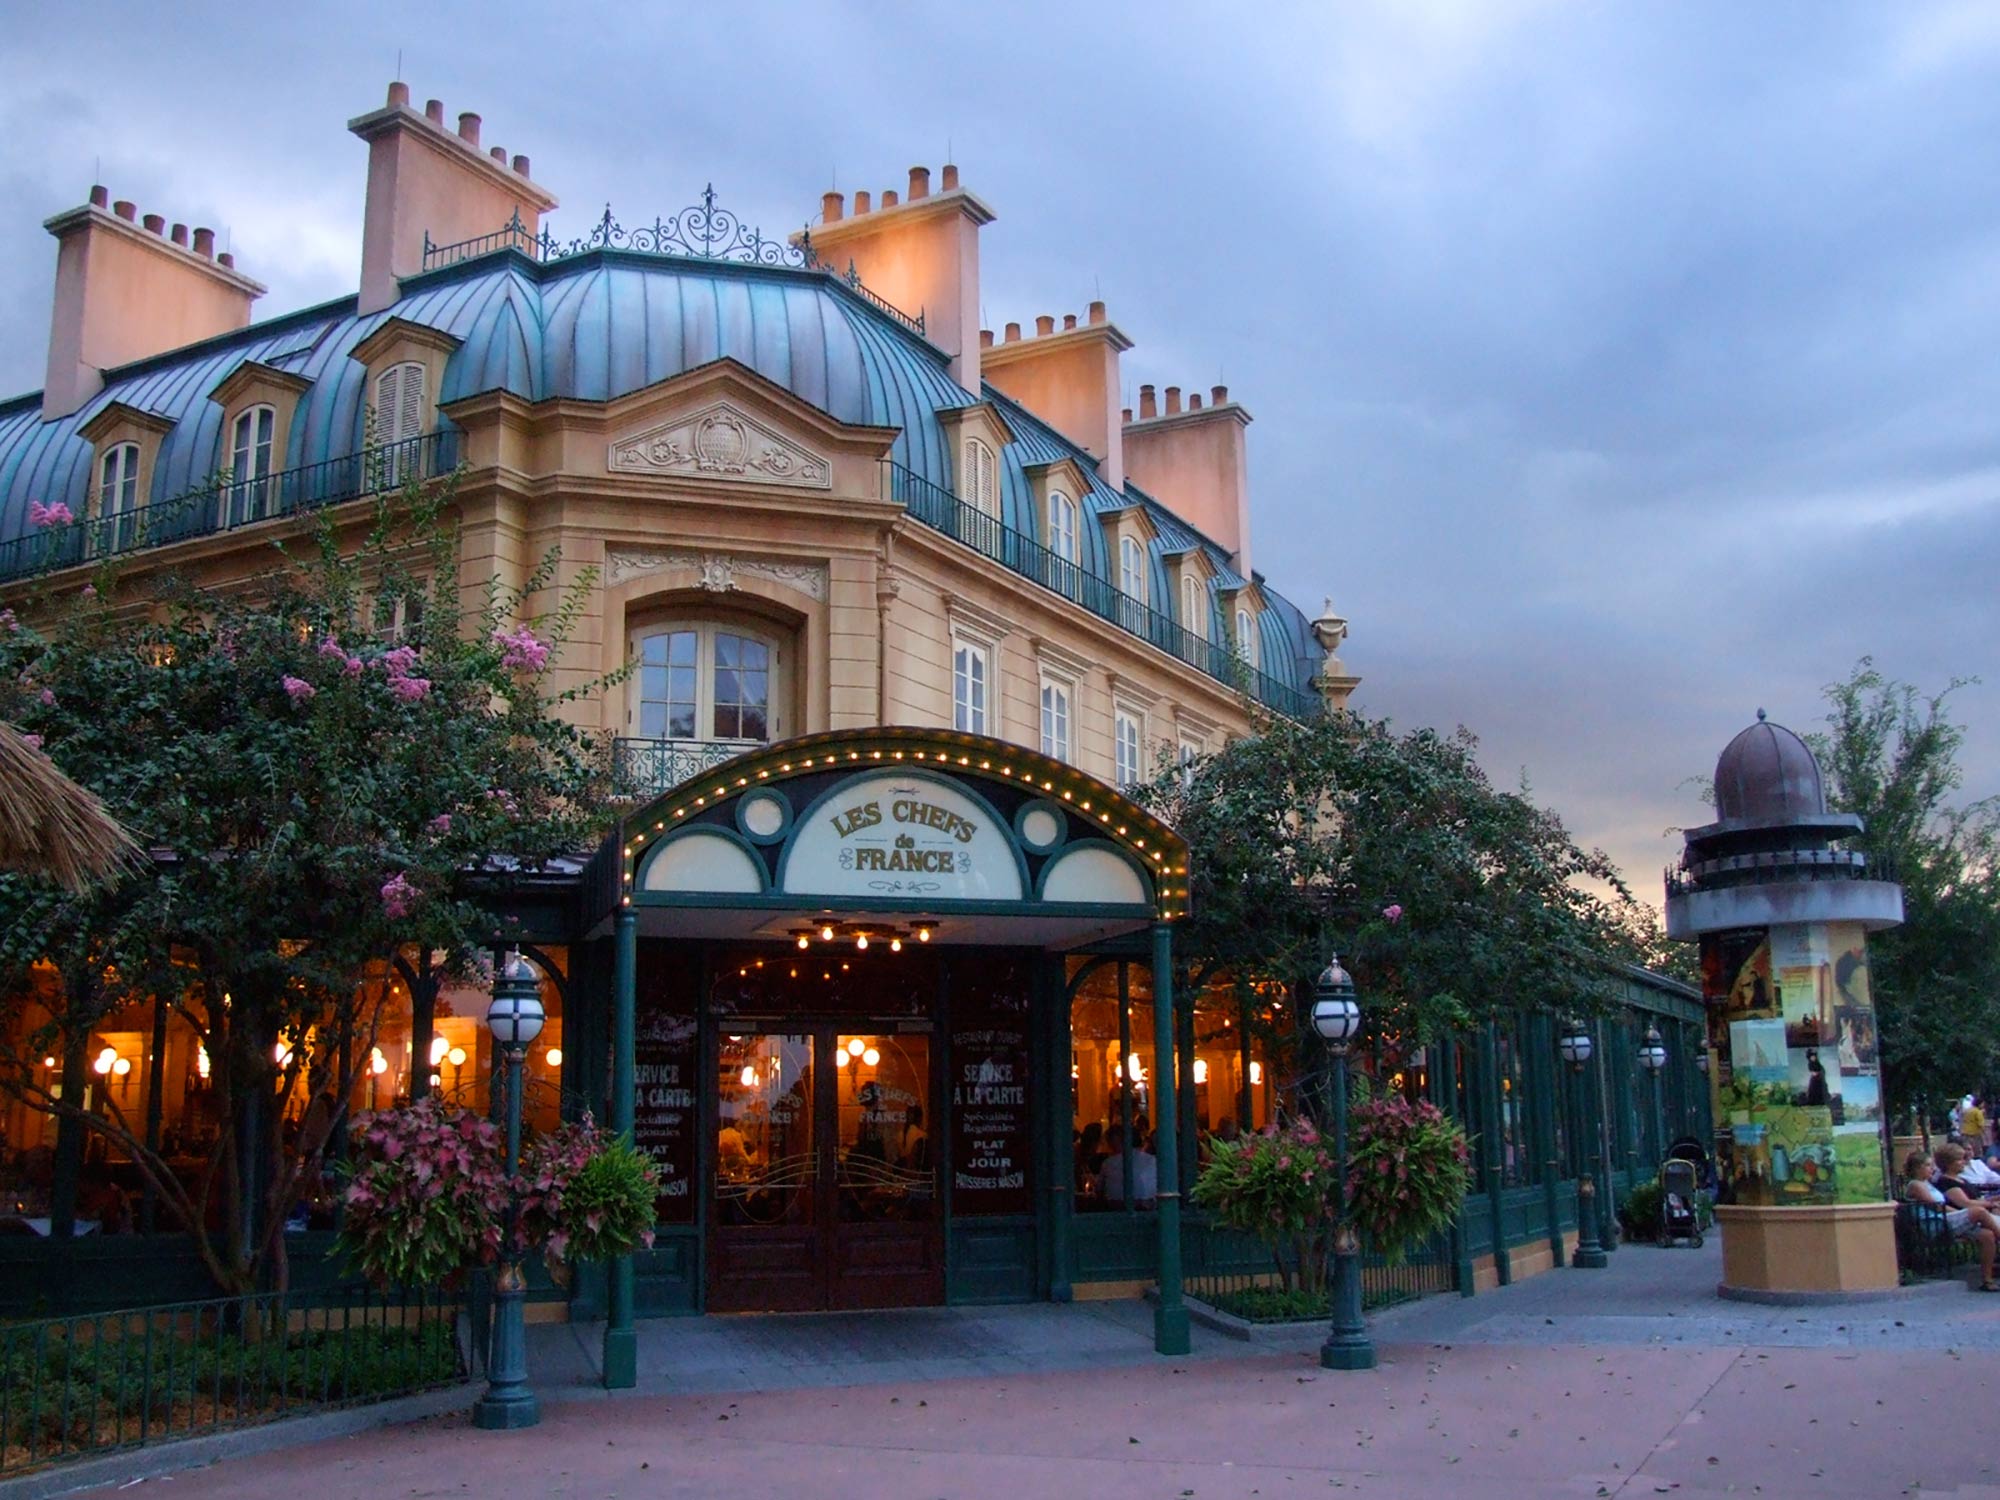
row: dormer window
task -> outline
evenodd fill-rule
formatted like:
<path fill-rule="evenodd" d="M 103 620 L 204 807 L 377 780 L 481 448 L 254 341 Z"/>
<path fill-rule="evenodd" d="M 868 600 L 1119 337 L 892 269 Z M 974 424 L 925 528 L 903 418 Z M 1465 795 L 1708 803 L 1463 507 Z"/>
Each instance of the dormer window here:
<path fill-rule="evenodd" d="M 117 444 L 108 449 L 100 462 L 98 496 L 98 514 L 107 517 L 128 514 L 136 509 L 140 458 L 140 450 L 136 443 L 126 442 Z"/>
<path fill-rule="evenodd" d="M 422 433 L 425 369 L 421 363 L 405 362 L 387 368 L 376 380 L 374 410 L 377 442 L 387 445 L 418 437 Z"/>
<path fill-rule="evenodd" d="M 236 417 L 231 429 L 230 454 L 230 522 L 236 524 L 270 515 L 268 483 L 273 467 L 275 412 L 273 406 L 261 404 L 246 409 Z"/>
<path fill-rule="evenodd" d="M 1073 565 L 1079 563 L 1077 511 L 1076 503 L 1063 491 L 1052 490 L 1048 500 L 1048 543 L 1051 551 L 1064 561 Z"/>
<path fill-rule="evenodd" d="M 1119 580 L 1121 592 L 1143 605 L 1148 598 L 1145 549 L 1135 537 L 1127 535 L 1119 540 Z"/>
<path fill-rule="evenodd" d="M 996 518 L 999 514 L 999 493 L 997 457 L 992 447 L 977 437 L 967 437 L 964 446 L 963 500 L 981 513 Z"/>
<path fill-rule="evenodd" d="M 1254 669 L 1258 663 L 1257 643 L 1251 612 L 1246 608 L 1239 607 L 1235 612 L 1235 648 L 1244 662 Z"/>
<path fill-rule="evenodd" d="M 1191 573 L 1183 573 L 1181 581 L 1181 603 L 1182 623 L 1185 629 L 1202 638 L 1206 638 L 1207 611 L 1204 605 L 1202 582 Z"/>

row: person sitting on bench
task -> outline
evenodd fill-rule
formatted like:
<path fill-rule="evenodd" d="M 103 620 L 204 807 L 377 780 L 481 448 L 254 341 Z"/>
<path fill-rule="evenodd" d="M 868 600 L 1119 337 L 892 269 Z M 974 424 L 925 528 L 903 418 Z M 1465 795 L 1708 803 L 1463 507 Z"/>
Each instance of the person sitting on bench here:
<path fill-rule="evenodd" d="M 1941 1210 L 1948 1230 L 1955 1240 L 1970 1239 L 1977 1245 L 1981 1264 L 1981 1292 L 2000 1292 L 2000 1282 L 1995 1279 L 1996 1244 L 2000 1242 L 2000 1222 L 1989 1209 L 1971 1199 L 1960 1182 L 1939 1170 L 1949 1156 L 1955 1166 L 1962 1154 L 1957 1147 L 1940 1147 L 1935 1161 L 1926 1158 L 1921 1150 L 1911 1150 L 1904 1163 L 1906 1180 L 1904 1195 L 1911 1202 Z"/>

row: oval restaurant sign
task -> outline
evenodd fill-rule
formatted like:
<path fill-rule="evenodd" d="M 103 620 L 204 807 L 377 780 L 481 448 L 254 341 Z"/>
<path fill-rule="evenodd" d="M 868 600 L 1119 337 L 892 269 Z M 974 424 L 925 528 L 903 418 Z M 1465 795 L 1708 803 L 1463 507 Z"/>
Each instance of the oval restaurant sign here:
<path fill-rule="evenodd" d="M 902 772 L 861 775 L 821 798 L 793 836 L 781 879 L 785 894 L 935 900 L 1020 901 L 1024 897 L 1021 867 L 1009 830 L 989 807 L 944 781 Z"/>

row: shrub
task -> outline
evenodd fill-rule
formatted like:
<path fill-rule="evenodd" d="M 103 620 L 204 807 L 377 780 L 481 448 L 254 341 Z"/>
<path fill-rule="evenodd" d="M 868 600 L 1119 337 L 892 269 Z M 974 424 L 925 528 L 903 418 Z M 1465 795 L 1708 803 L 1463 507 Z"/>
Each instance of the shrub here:
<path fill-rule="evenodd" d="M 1302 1120 L 1284 1128 L 1214 1145 L 1214 1155 L 1195 1182 L 1191 1200 L 1225 1226 L 1259 1237 L 1271 1251 L 1285 1292 L 1296 1290 L 1308 1297 L 1323 1296 L 1333 1220 L 1330 1196 L 1336 1177 L 1332 1154 L 1313 1125 Z"/>
<path fill-rule="evenodd" d="M 611 1258 L 651 1244 L 660 1182 L 656 1164 L 619 1135 L 605 1133 L 587 1113 L 583 1119 L 538 1140 L 525 1155 L 521 1165 L 522 1193 L 519 1239 L 522 1250 L 539 1248 L 554 1270 L 578 1261 Z"/>
<path fill-rule="evenodd" d="M 1428 1101 L 1411 1102 L 1392 1092 L 1373 1096 L 1362 1078 L 1349 1111 L 1348 1220 L 1366 1246 L 1396 1264 L 1415 1246 L 1452 1225 L 1469 1185 L 1469 1145 L 1462 1129 Z"/>
<path fill-rule="evenodd" d="M 1657 1180 L 1640 1183 L 1632 1188 L 1618 1206 L 1617 1216 L 1624 1238 L 1633 1242 L 1654 1242 L 1659 1238 L 1662 1218 L 1662 1188 Z M 1712 1221 L 1713 1199 L 1706 1190 L 1697 1190 L 1693 1203 L 1698 1228 L 1705 1231 Z"/>
<path fill-rule="evenodd" d="M 350 1265 L 377 1285 L 452 1285 L 471 1266 L 491 1263 L 499 1254 L 507 1197 L 498 1132 L 490 1122 L 427 1097 L 403 1108 L 357 1115 L 353 1129 L 355 1152 L 339 1246 Z"/>

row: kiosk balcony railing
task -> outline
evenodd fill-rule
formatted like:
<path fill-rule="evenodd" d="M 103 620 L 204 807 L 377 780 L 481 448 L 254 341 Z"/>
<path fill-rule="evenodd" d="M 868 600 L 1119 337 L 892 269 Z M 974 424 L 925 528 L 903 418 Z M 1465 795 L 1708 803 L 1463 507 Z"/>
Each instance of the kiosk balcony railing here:
<path fill-rule="evenodd" d="M 60 526 L 47 526 L 0 544 L 0 581 L 77 566 L 320 509 L 396 488 L 412 479 L 434 478 L 457 466 L 458 433 L 441 431 L 250 479 L 235 480 L 223 473 L 171 499 L 121 512 L 94 515 Z"/>
<path fill-rule="evenodd" d="M 1309 718 L 1321 710 L 1316 694 L 1297 689 L 1253 667 L 1229 642 L 1210 639 L 1120 590 L 1112 583 L 899 464 L 890 463 L 890 496 L 924 523 L 1186 663 L 1218 681 L 1238 688 L 1265 706 L 1294 718 Z"/>
<path fill-rule="evenodd" d="M 761 745 L 760 741 L 671 739 L 620 737 L 613 742 L 613 795 L 620 800 L 639 801 L 658 795 Z"/>

